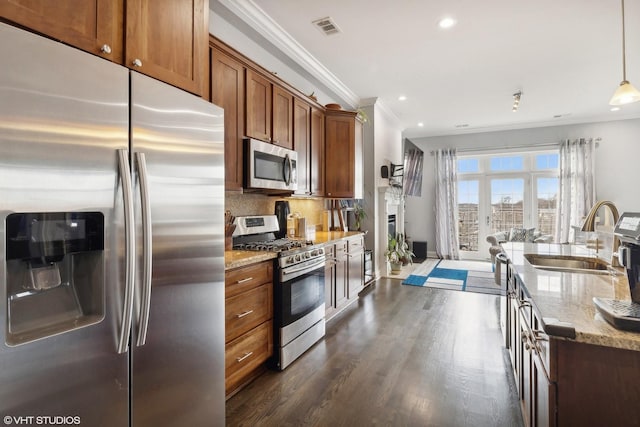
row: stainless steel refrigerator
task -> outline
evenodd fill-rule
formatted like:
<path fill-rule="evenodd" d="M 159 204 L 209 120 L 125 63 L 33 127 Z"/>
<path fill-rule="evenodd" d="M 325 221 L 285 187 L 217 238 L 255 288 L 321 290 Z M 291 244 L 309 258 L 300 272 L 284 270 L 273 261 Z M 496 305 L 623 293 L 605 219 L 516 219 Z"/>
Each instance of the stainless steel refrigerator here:
<path fill-rule="evenodd" d="M 197 97 L 97 57 L 13 27 L 0 23 L 0 278 L 2 334 L 0 345 L 0 414 L 6 424 L 110 426 L 212 426 L 224 424 L 224 271 L 223 215 L 224 207 L 223 110 Z"/>

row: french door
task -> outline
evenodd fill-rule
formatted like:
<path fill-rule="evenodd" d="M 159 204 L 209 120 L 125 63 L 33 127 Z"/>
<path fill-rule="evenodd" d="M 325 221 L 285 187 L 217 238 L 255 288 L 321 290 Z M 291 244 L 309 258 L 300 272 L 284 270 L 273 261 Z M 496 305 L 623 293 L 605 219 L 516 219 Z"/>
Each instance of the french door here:
<path fill-rule="evenodd" d="M 513 228 L 536 228 L 540 233 L 554 235 L 559 182 L 558 173 L 558 153 L 554 151 L 466 156 L 458 159 L 458 220 L 460 257 L 467 259 L 487 259 L 489 255 L 489 245 L 486 241 L 486 236 L 499 232 L 508 232 Z"/>
<path fill-rule="evenodd" d="M 458 184 L 458 213 L 460 257 L 466 259 L 487 259 L 489 252 L 489 245 L 486 241 L 487 235 L 502 231 L 509 231 L 512 227 L 523 228 L 525 224 L 530 224 L 531 201 L 529 178 L 523 174 L 502 174 L 498 176 L 479 176 L 469 179 L 459 179 Z"/>

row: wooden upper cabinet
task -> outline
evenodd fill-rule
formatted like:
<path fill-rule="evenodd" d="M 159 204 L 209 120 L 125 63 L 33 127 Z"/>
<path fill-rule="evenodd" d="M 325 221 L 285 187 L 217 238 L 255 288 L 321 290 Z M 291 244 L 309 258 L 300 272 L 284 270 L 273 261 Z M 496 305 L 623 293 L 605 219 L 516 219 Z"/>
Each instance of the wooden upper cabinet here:
<path fill-rule="evenodd" d="M 123 55 L 123 0 L 1 0 L 0 5 L 0 16 L 5 19 L 88 52 L 105 57 L 115 62 L 122 63 Z"/>
<path fill-rule="evenodd" d="M 275 144 L 289 149 L 293 149 L 293 95 L 261 74 L 250 69 L 246 70 L 246 125 L 245 132 L 247 136 Z"/>
<path fill-rule="evenodd" d="M 325 128 L 324 112 L 295 97 L 294 99 L 293 129 L 294 139 L 294 149 L 298 155 L 298 188 L 294 194 L 303 195 L 324 196 L 325 153 L 324 126 Z"/>
<path fill-rule="evenodd" d="M 273 85 L 273 98 L 272 121 L 272 143 L 289 149 L 293 149 L 293 96 L 288 92 L 277 85 Z"/>
<path fill-rule="evenodd" d="M 348 198 L 361 199 L 363 192 L 363 155 L 362 124 L 356 117 L 356 112 L 327 110 L 325 122 L 325 192 L 327 197 L 334 198 Z"/>
<path fill-rule="evenodd" d="M 311 120 L 311 106 L 297 98 L 294 98 L 293 104 L 293 148 L 296 152 L 298 156 L 297 164 L 298 178 L 298 187 L 294 194 L 307 195 L 311 195 L 311 179 L 310 175 L 311 169 L 311 142 L 310 138 L 311 134 L 310 130 Z"/>
<path fill-rule="evenodd" d="M 272 86 L 271 82 L 259 74 L 247 68 L 245 81 L 246 87 L 246 113 L 245 117 L 246 123 L 246 135 L 250 137 L 266 141 L 271 141 L 271 112 Z"/>
<path fill-rule="evenodd" d="M 225 190 L 241 190 L 243 185 L 243 145 L 244 123 L 244 66 L 214 46 L 211 46 L 211 101 L 224 109 L 225 139 L 224 149 L 225 167 Z"/>
<path fill-rule="evenodd" d="M 317 196 L 325 196 L 325 114 L 321 109 L 315 108 L 311 108 L 311 146 L 310 155 L 311 159 L 310 170 L 310 190 L 312 195 Z"/>
<path fill-rule="evenodd" d="M 208 2 L 204 0 L 126 0 L 126 11 L 125 65 L 140 72 L 199 95 L 203 93 L 203 80 L 206 73 L 208 45 Z"/>
<path fill-rule="evenodd" d="M 0 5 L 0 17 L 70 45 L 118 63 L 198 95 L 203 95 L 206 83 L 208 60 L 208 1 L 204 0 L 50 0 L 49 0 L 1 0 Z"/>

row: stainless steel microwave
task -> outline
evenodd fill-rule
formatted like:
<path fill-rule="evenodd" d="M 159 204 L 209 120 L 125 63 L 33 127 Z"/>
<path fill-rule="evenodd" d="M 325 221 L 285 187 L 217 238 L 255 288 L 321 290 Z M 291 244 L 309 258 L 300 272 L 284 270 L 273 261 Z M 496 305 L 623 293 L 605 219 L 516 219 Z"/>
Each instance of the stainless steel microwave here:
<path fill-rule="evenodd" d="M 244 140 L 245 148 L 245 188 L 252 189 L 268 189 L 294 191 L 297 189 L 297 153 L 291 150 L 255 139 L 248 138 Z"/>

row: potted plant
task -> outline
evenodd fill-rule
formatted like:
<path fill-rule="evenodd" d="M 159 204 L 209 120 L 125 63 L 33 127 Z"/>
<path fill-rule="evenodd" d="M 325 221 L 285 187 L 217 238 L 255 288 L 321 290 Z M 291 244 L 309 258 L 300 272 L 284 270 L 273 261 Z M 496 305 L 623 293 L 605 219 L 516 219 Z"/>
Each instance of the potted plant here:
<path fill-rule="evenodd" d="M 409 246 L 405 239 L 404 233 L 397 233 L 396 239 L 397 241 L 397 245 L 400 249 L 401 254 L 400 259 L 403 266 L 405 265 L 412 264 L 412 259 L 415 255 L 409 248 Z"/>
<path fill-rule="evenodd" d="M 387 249 L 385 252 L 385 256 L 391 267 L 391 273 L 396 274 L 400 271 L 404 262 L 411 263 L 414 255 L 412 251 L 408 249 L 408 245 L 406 242 L 402 233 L 399 233 L 394 236 L 388 235 L 388 244 Z"/>
<path fill-rule="evenodd" d="M 387 249 L 385 252 L 385 256 L 390 265 L 392 274 L 397 274 L 401 270 L 402 264 L 400 260 L 401 255 L 398 249 L 398 246 L 396 238 L 390 234 L 388 236 L 388 242 Z"/>
<path fill-rule="evenodd" d="M 355 220 L 355 226 L 356 230 L 361 231 L 361 229 L 363 222 L 366 217 L 366 213 L 364 209 L 363 203 L 360 201 L 355 201 L 354 203 L 353 212 Z"/>

